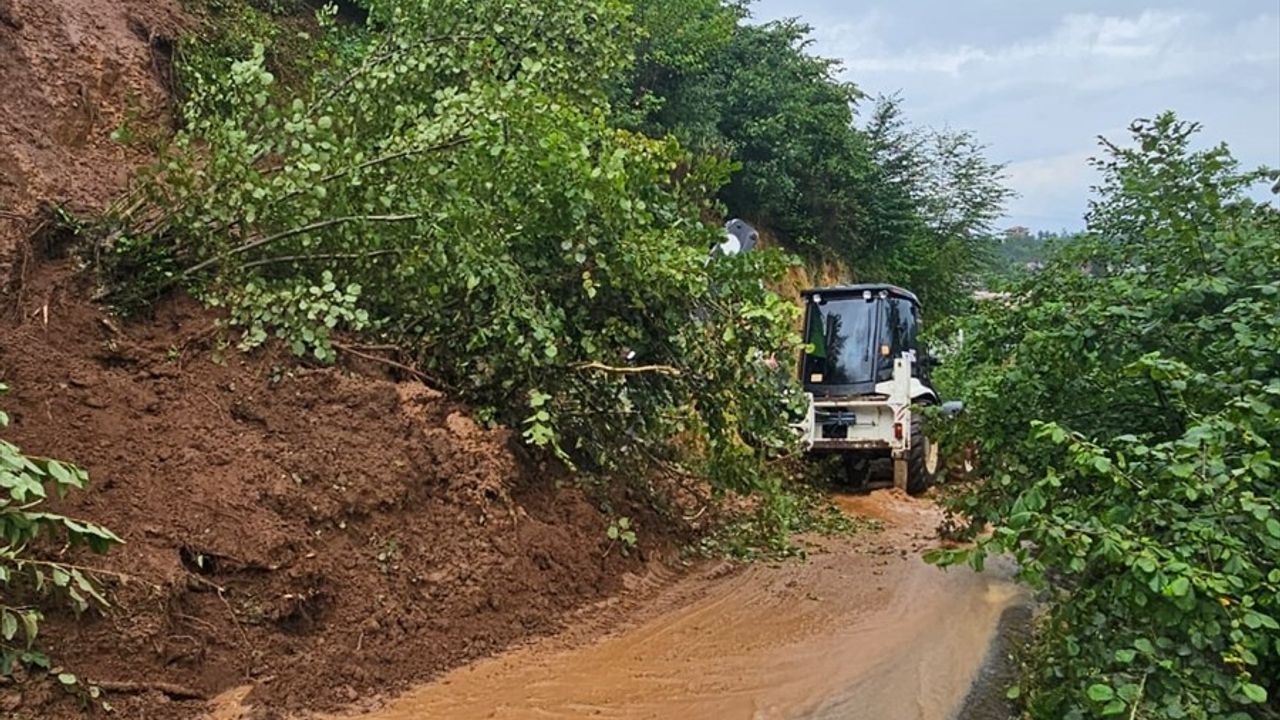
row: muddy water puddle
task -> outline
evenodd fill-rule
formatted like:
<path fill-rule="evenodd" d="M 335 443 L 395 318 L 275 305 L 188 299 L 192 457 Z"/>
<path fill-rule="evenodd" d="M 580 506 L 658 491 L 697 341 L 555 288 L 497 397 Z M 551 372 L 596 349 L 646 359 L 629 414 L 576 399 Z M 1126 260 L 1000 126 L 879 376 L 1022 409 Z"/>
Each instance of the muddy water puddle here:
<path fill-rule="evenodd" d="M 847 539 L 821 540 L 807 561 L 752 565 L 733 573 L 697 574 L 677 581 L 654 601 L 663 611 L 603 638 L 570 648 L 537 643 L 447 674 L 436 682 L 409 692 L 362 718 L 366 720 L 479 719 L 654 718 L 944 720 L 956 713 L 983 661 L 1002 612 L 1022 596 L 999 568 L 978 575 L 966 569 L 939 570 L 920 561 L 919 551 L 931 542 L 940 516 L 934 505 L 890 492 L 837 498 L 846 511 L 881 520 L 883 530 Z"/>

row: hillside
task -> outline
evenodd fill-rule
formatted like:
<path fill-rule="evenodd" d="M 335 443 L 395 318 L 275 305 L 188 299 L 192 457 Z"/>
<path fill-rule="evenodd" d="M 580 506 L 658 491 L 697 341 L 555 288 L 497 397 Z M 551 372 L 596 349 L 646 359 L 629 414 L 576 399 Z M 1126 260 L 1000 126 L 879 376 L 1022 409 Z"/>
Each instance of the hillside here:
<path fill-rule="evenodd" d="M 478 427 L 464 407 L 419 383 L 396 381 L 387 365 L 353 356 L 339 368 L 306 367 L 274 348 L 246 355 L 228 347 L 216 313 L 178 294 L 130 321 L 89 300 L 95 288 L 40 208 L 50 202 L 81 212 L 103 209 L 128 187 L 131 169 L 151 160 L 147 143 L 117 144 L 109 136 L 123 123 L 163 136 L 171 124 L 170 53 L 177 32 L 194 24 L 172 1 L 112 3 L 6 0 L 0 6 L 0 190 L 0 266 L 0 381 L 14 389 L 3 401 L 13 423 L 4 436 L 33 454 L 75 459 L 93 478 L 89 489 L 55 505 L 57 510 L 114 528 L 126 543 L 104 558 L 63 555 L 120 576 L 108 581 L 114 607 L 80 617 L 52 610 L 40 628 L 41 645 L 62 668 L 100 686 L 120 717 L 190 717 L 219 692 L 254 681 L 259 686 L 249 701 L 280 711 L 336 707 L 358 696 L 387 692 L 530 636 L 554 631 L 567 612 L 617 592 L 624 576 L 671 547 L 664 526 L 649 522 L 638 553 L 609 552 L 608 517 L 581 491 L 559 485 L 563 470 L 531 458 L 507 430 Z M 78 701 L 51 682 L 0 683 L 0 709 L 7 718 L 79 716 Z M 644 522 L 648 512 L 618 495 L 613 510 Z"/>
<path fill-rule="evenodd" d="M 75 209 L 101 210 L 128 186 L 131 170 L 153 158 L 145 146 L 124 146 L 111 140 L 111 133 L 126 120 L 164 134 L 171 120 L 171 56 L 174 40 L 192 22 L 172 0 L 125 0 L 114 4 L 85 0 L 1 0 L 0 5 L 0 84 L 4 89 L 4 102 L 0 103 L 0 268 L 7 272 L 18 251 L 20 241 L 35 227 L 34 214 L 41 202 L 62 202 Z"/>

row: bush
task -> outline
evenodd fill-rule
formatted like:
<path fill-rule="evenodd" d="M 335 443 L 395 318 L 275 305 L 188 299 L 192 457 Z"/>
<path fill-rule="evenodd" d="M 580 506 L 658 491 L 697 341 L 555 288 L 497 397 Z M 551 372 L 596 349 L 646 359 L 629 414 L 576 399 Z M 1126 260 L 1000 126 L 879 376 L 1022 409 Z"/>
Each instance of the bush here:
<path fill-rule="evenodd" d="M 43 616 L 38 606 L 20 600 L 27 597 L 55 594 L 63 598 L 77 612 L 85 611 L 92 603 L 107 604 L 96 584 L 94 571 L 71 564 L 39 558 L 32 552 L 31 545 L 46 537 L 63 537 L 69 545 L 84 545 L 96 552 L 106 552 L 112 545 L 123 542 L 110 531 L 96 524 L 41 510 L 51 488 L 60 497 L 72 489 L 82 489 L 88 481 L 87 473 L 78 467 L 51 459 L 28 456 L 13 444 L 0 439 L 0 677 L 10 676 L 18 665 L 49 668 L 49 660 L 34 648 Z M 8 425 L 8 416 L 0 410 L 0 430 Z M 75 684 L 74 676 L 67 675 L 58 679 Z M 0 396 L 7 392 L 7 387 L 0 383 Z"/>
<path fill-rule="evenodd" d="M 1049 607 L 1020 692 L 1032 717 L 1275 718 L 1280 664 L 1280 382 L 1280 218 L 1274 208 L 1249 202 L 1242 191 L 1266 173 L 1241 173 L 1224 146 L 1196 152 L 1189 147 L 1197 127 L 1167 115 L 1133 124 L 1133 148 L 1107 144 L 1099 198 L 1091 206 L 1088 232 L 1041 272 L 1016 284 L 1008 302 L 990 303 L 968 322 L 965 345 L 946 369 L 950 383 L 963 388 L 969 410 L 952 433 L 977 447 L 985 483 L 955 503 L 975 532 L 988 525 L 993 531 L 970 550 L 937 552 L 933 559 L 946 563 L 967 560 L 979 567 L 989 552 L 1013 553 L 1024 579 L 1049 589 Z"/>
<path fill-rule="evenodd" d="M 773 487 L 740 437 L 758 438 L 757 447 L 781 450 L 789 441 L 777 382 L 761 360 L 794 353 L 793 308 L 765 288 L 790 262 L 776 251 L 708 262 L 706 255 L 721 233 L 701 221 L 729 168 L 724 162 L 695 159 L 675 141 L 616 129 L 606 89 L 628 60 L 629 9 L 615 0 L 546 3 L 371 0 L 366 29 L 336 28 L 323 10 L 321 44 L 340 45 L 343 51 L 317 55 L 311 77 L 282 87 L 270 71 L 262 43 L 219 73 L 191 73 L 183 126 L 166 157 L 152 172 L 144 200 L 117 216 L 111 274 L 117 303 L 145 302 L 174 284 L 186 286 L 210 303 L 226 306 L 250 347 L 274 335 L 320 363 L 334 359 L 333 332 L 361 332 L 402 348 L 421 371 L 576 466 L 601 474 L 675 458 L 675 437 L 722 489 L 745 491 Z"/>

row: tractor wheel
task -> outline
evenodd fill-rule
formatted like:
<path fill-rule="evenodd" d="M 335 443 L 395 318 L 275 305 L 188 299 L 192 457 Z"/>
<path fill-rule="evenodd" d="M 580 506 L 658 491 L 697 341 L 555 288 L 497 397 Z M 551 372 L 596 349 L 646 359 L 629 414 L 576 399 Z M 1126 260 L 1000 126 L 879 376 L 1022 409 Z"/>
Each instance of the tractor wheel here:
<path fill-rule="evenodd" d="M 844 482 L 847 487 L 854 489 L 864 488 L 869 478 L 870 470 L 870 460 L 862 455 L 854 453 L 845 453 L 842 457 L 843 466 L 845 474 Z"/>
<path fill-rule="evenodd" d="M 943 463 L 939 446 L 925 435 L 920 418 L 914 415 L 911 424 L 911 450 L 908 458 L 907 475 L 907 492 L 911 495 L 918 495 L 923 493 L 936 482 L 943 472 Z"/>

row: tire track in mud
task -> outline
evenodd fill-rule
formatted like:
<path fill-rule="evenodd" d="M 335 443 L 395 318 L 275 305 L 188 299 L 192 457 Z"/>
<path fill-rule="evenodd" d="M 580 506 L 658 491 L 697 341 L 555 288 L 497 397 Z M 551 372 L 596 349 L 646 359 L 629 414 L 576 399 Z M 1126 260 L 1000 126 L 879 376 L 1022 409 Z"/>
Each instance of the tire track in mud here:
<path fill-rule="evenodd" d="M 1026 596 L 1010 580 L 1013 568 L 996 563 L 981 575 L 960 567 L 945 571 L 923 564 L 919 551 L 934 543 L 941 514 L 935 504 L 890 492 L 840 497 L 836 501 L 849 512 L 882 520 L 883 530 L 850 538 L 809 538 L 815 547 L 807 561 L 741 566 L 714 565 L 681 577 L 667 575 L 636 581 L 635 596 L 583 619 L 585 627 L 459 669 L 359 717 L 369 720 L 504 718 L 555 720 L 586 717 L 620 720 L 671 718 L 942 720 L 954 717 L 982 718 L 1001 703 L 973 701 L 974 680 L 987 679 L 974 693 L 1002 696 L 1002 682 L 986 661 L 1004 651 L 992 643 L 1006 609 L 1022 605 Z"/>

